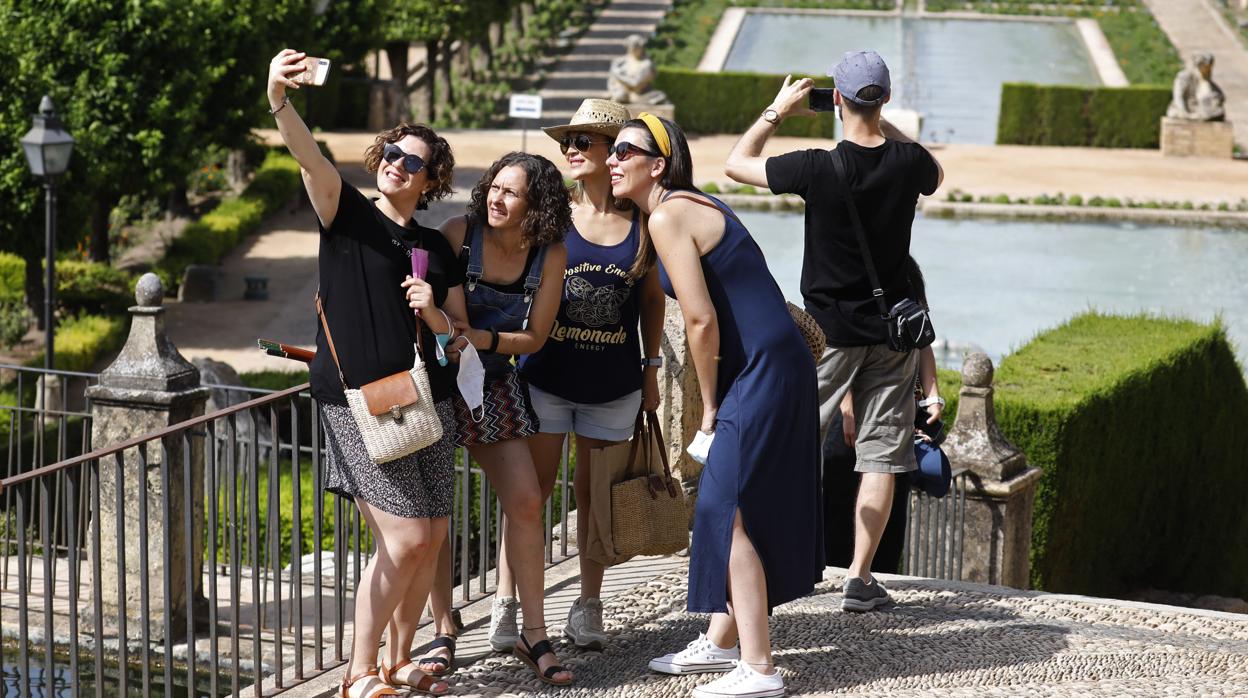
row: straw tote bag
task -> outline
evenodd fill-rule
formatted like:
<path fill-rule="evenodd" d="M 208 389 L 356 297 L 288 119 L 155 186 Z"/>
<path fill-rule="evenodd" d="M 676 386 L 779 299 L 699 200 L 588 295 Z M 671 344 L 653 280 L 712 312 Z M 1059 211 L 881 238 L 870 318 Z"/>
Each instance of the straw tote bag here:
<path fill-rule="evenodd" d="M 416 320 L 417 340 L 413 367 L 353 389 L 347 387 L 319 294 L 316 298 L 316 308 L 327 339 L 351 413 L 356 423 L 369 456 L 374 463 L 381 464 L 409 455 L 439 441 L 443 434 L 442 423 L 436 411 L 429 381 L 423 361 L 420 320 Z"/>
<path fill-rule="evenodd" d="M 611 530 L 615 552 L 622 556 L 675 554 L 689 546 L 689 516 L 683 490 L 671 473 L 667 452 L 656 412 L 645 412 L 645 427 L 641 425 L 642 415 L 638 415 L 637 433 L 631 445 L 628 478 L 611 485 Z"/>

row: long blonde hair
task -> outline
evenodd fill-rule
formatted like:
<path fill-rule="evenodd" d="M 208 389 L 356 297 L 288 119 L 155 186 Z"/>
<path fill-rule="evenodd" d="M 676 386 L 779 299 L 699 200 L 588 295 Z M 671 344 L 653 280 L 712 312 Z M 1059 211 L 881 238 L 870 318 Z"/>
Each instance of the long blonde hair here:
<path fill-rule="evenodd" d="M 640 225 L 640 236 L 637 252 L 627 274 L 630 281 L 637 283 L 646 276 L 655 264 L 657 256 L 645 225 Z M 569 195 L 571 200 L 579 205 L 587 202 L 587 195 L 583 183 L 574 180 L 569 187 Z M 634 203 L 627 199 L 616 199 L 612 193 L 608 192 L 608 206 L 617 211 L 631 211 L 635 209 Z"/>

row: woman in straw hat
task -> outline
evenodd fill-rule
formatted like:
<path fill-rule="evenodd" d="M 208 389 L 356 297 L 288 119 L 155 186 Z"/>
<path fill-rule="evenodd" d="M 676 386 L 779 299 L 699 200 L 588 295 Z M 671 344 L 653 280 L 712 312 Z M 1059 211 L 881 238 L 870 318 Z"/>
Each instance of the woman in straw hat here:
<path fill-rule="evenodd" d="M 586 99 L 567 124 L 543 129 L 559 143 L 572 179 L 573 223 L 564 242 L 569 250 L 563 297 L 552 335 L 541 351 L 527 357 L 523 369 L 542 428 L 529 442 L 545 497 L 551 495 L 566 434 L 575 434 L 576 454 L 574 480 L 577 508 L 577 532 L 587 531 L 591 503 L 589 451 L 630 439 L 639 409 L 655 410 L 659 402 L 657 375 L 660 339 L 665 305 L 654 262 L 654 252 L 631 203 L 612 196 L 607 161 L 610 145 L 630 114 L 624 105 L 603 99 Z M 578 647 L 600 649 L 606 641 L 599 596 L 605 567 L 582 554 L 579 558 L 582 591 L 570 610 L 563 633 Z M 505 593 L 511 575 L 504 555 L 500 561 L 500 594 Z"/>

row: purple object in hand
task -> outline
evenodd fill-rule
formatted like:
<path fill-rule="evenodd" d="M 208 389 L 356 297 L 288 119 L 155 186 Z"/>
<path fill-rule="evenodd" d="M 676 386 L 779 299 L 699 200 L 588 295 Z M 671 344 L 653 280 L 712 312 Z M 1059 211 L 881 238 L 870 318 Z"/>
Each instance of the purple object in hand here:
<path fill-rule="evenodd" d="M 411 250 L 411 264 L 413 277 L 423 280 L 427 274 L 429 260 L 428 253 L 425 249 L 419 248 Z M 418 317 L 421 314 L 418 308 L 414 311 Z"/>
<path fill-rule="evenodd" d="M 412 249 L 411 260 L 412 274 L 415 278 L 424 279 L 428 269 L 429 258 L 426 250 L 420 248 Z"/>

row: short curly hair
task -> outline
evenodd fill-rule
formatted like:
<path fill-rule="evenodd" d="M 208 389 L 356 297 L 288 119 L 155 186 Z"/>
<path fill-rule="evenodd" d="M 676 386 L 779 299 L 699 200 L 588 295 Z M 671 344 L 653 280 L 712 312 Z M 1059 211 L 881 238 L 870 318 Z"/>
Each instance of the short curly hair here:
<path fill-rule="evenodd" d="M 407 136 L 413 136 L 425 142 L 430 148 L 430 158 L 425 167 L 433 185 L 422 195 L 419 208 L 426 208 L 429 202 L 441 199 L 452 193 L 453 170 L 455 163 L 449 143 L 431 128 L 425 125 L 404 122 L 392 128 L 380 132 L 376 137 L 374 143 L 366 149 L 364 164 L 367 172 L 374 173 L 379 169 L 385 145 L 397 142 Z"/>
<path fill-rule="evenodd" d="M 572 224 L 569 192 L 557 167 L 549 160 L 541 156 L 519 152 L 511 152 L 498 159 L 488 168 L 474 188 L 468 208 L 468 216 L 475 221 L 486 221 L 486 200 L 489 189 L 498 173 L 505 167 L 518 166 L 526 173 L 528 210 L 521 225 L 523 239 L 530 246 L 539 246 L 562 242 Z"/>

